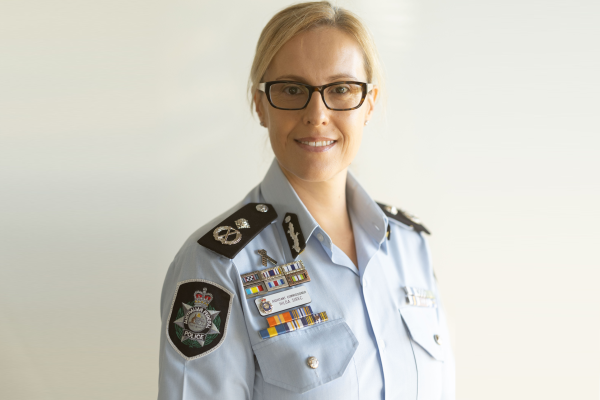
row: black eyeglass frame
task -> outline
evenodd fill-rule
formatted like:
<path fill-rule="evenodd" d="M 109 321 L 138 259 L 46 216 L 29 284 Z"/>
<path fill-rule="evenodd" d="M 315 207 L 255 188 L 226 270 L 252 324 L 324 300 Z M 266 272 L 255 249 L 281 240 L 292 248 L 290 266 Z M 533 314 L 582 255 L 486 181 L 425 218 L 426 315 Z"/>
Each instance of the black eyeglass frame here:
<path fill-rule="evenodd" d="M 282 110 L 288 110 L 293 111 L 305 109 L 309 104 L 314 92 L 320 92 L 322 100 L 326 108 L 335 111 L 348 111 L 357 109 L 361 107 L 367 95 L 373 88 L 375 84 L 355 81 L 341 81 L 319 86 L 314 86 L 299 82 L 282 80 L 284 81 L 274 81 L 259 83 L 257 89 L 265 93 L 270 104 L 274 108 Z M 271 100 L 270 89 L 271 85 L 280 83 L 290 83 L 300 85 L 306 87 L 309 91 L 309 95 L 305 105 L 301 108 L 283 108 L 275 106 Z M 362 97 L 359 104 L 356 107 L 344 109 L 338 109 L 329 107 L 324 97 L 324 89 L 340 84 L 359 84 L 362 88 Z"/>

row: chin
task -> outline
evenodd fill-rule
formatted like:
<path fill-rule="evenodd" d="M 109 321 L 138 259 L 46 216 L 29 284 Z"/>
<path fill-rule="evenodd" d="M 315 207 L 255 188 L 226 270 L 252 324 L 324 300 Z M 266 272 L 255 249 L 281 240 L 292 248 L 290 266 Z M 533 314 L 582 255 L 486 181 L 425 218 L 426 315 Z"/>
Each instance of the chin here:
<path fill-rule="evenodd" d="M 337 163 L 325 162 L 315 162 L 314 160 L 310 162 L 300 162 L 291 164 L 289 163 L 280 163 L 280 165 L 290 173 L 291 173 L 301 180 L 309 182 L 322 182 L 330 180 L 346 168 Z"/>

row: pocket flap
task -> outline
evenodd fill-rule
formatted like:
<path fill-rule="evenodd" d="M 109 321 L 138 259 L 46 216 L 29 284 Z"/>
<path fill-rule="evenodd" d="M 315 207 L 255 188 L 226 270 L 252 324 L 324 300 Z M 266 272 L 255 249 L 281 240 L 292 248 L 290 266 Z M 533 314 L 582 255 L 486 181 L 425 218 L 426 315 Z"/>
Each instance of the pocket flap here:
<path fill-rule="evenodd" d="M 253 349 L 261 369 L 265 381 L 269 383 L 298 393 L 302 393 L 341 377 L 344 373 L 358 346 L 358 341 L 349 327 L 343 319 L 338 319 L 306 329 L 299 330 L 269 339 L 254 345 Z M 307 361 L 309 357 L 316 357 L 319 363 L 316 369 L 309 368 Z"/>
<path fill-rule="evenodd" d="M 436 342 L 435 336 L 440 334 L 440 330 L 437 317 L 437 308 L 405 307 L 399 310 L 409 330 L 412 339 L 433 357 L 438 360 L 443 361 L 444 359 L 442 346 Z"/>

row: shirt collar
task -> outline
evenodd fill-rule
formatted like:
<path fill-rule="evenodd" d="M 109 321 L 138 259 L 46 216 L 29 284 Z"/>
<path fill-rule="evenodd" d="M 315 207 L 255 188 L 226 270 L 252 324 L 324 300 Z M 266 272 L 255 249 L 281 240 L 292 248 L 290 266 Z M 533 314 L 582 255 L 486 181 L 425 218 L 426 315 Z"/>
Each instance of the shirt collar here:
<path fill-rule="evenodd" d="M 299 197 L 281 170 L 275 157 L 260 186 L 261 193 L 266 203 L 273 205 L 278 213 L 277 224 L 281 226 L 286 213 L 296 213 L 307 244 L 312 234 L 319 226 Z M 387 218 L 381 209 L 359 183 L 352 173 L 348 171 L 346 188 L 348 205 L 353 223 L 358 223 L 377 243 L 381 243 L 385 236 L 388 222 Z"/>
<path fill-rule="evenodd" d="M 353 224 L 358 223 L 377 243 L 381 243 L 385 237 L 387 226 L 389 222 L 387 217 L 378 205 L 369 195 L 352 173 L 348 170 L 346 188 L 346 193 L 348 206 Z"/>
<path fill-rule="evenodd" d="M 307 243 L 314 230 L 319 226 L 308 210 L 304 205 L 291 185 L 281 170 L 276 158 L 275 157 L 260 186 L 261 193 L 266 203 L 273 205 L 278 214 L 277 222 L 278 226 L 282 226 L 286 213 L 292 213 L 297 215 L 300 227 Z"/>

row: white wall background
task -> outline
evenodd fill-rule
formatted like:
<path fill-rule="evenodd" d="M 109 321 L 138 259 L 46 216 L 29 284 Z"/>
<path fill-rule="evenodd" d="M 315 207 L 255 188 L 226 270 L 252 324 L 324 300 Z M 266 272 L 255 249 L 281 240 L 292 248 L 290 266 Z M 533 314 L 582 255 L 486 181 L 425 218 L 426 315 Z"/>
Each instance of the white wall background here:
<path fill-rule="evenodd" d="M 264 0 L 223 2 L 195 0 L 100 1 L 92 2 L 3 0 L 0 4 L 0 174 L 2 179 L 0 244 L 0 399 L 150 399 L 157 393 L 160 288 L 168 266 L 179 247 L 191 232 L 241 199 L 261 179 L 272 157 L 265 132 L 249 114 L 245 90 L 255 42 L 266 21 L 289 2 Z M 431 230 L 436 269 L 450 318 L 457 363 L 458 399 L 597 399 L 599 395 L 599 205 L 600 5 L 597 1 L 348 0 L 338 2 L 362 15 L 375 36 L 386 69 L 389 87 L 387 111 L 367 127 L 364 143 L 353 170 L 375 198 L 416 212 Z"/>

